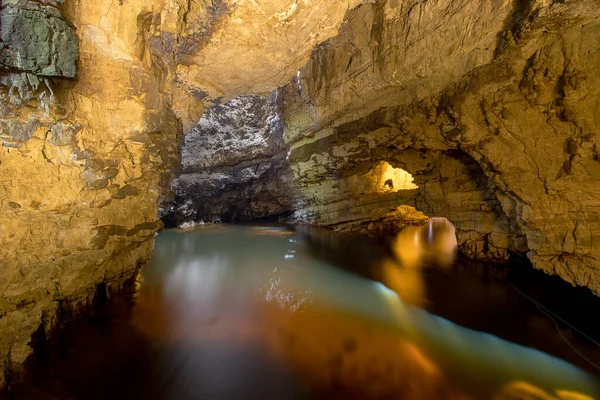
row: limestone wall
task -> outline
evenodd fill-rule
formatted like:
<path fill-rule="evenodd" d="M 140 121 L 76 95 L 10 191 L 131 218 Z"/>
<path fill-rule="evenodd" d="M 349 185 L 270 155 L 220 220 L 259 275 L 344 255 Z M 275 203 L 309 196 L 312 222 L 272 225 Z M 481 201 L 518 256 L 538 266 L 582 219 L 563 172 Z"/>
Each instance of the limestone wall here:
<path fill-rule="evenodd" d="M 2 2 L 1 16 L 0 99 L 0 301 L 0 388 L 8 378 L 17 378 L 22 363 L 31 352 L 30 343 L 32 334 L 39 329 L 49 332 L 63 309 L 78 309 L 90 303 L 98 285 L 104 283 L 112 290 L 117 288 L 147 260 L 152 248 L 154 233 L 159 226 L 157 204 L 167 192 L 173 167 L 178 162 L 180 125 L 170 108 L 168 71 L 160 68 L 147 50 L 140 51 L 139 42 L 146 29 L 138 18 L 146 7 L 157 7 L 147 1 L 129 1 L 121 6 L 111 1 L 85 2 L 37 2 L 20 0 Z"/>
<path fill-rule="evenodd" d="M 461 1 L 394 1 L 360 6 L 348 13 L 339 35 L 318 46 L 308 63 L 284 90 L 286 141 L 291 147 L 291 166 L 310 203 L 300 214 L 324 224 L 337 223 L 340 213 L 330 213 L 332 207 L 352 215 L 351 206 L 358 202 L 336 189 L 340 178 L 373 167 L 373 163 L 383 159 L 413 174 L 420 189 L 416 198 L 405 200 L 430 215 L 446 216 L 455 224 L 462 249 L 473 256 L 503 259 L 509 250 L 527 255 L 536 267 L 600 294 L 600 213 L 598 135 L 599 128 L 600 4 L 597 0 L 576 0 L 563 2 Z"/>
<path fill-rule="evenodd" d="M 290 212 L 295 208 L 296 186 L 286 159 L 288 150 L 283 140 L 283 128 L 276 105 L 276 96 L 254 96 L 239 97 L 223 105 L 208 108 L 196 127 L 187 134 L 182 149 L 182 173 L 173 181 L 174 201 L 162 208 L 166 224 L 177 226 L 185 222 L 200 221 L 210 222 L 215 220 L 234 221 L 256 219 Z"/>

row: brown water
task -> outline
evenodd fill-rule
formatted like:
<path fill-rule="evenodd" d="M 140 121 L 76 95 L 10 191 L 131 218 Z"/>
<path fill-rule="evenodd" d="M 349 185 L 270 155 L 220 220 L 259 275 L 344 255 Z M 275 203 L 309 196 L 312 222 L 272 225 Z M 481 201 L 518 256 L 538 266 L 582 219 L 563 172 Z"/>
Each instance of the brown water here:
<path fill-rule="evenodd" d="M 133 307 L 127 314 L 75 325 L 65 331 L 57 348 L 50 349 L 32 362 L 30 381 L 11 394 L 15 398 L 96 399 L 515 399 L 600 399 L 600 388 L 593 366 L 576 352 L 593 362 L 600 359 L 599 346 L 560 320 L 556 323 L 513 286 L 559 313 L 582 305 L 597 306 L 596 299 L 535 275 L 535 282 L 546 282 L 541 289 L 523 272 L 488 274 L 490 267 L 477 267 L 456 261 L 454 231 L 444 220 L 435 220 L 428 226 L 407 229 L 388 248 L 361 238 L 308 229 L 295 231 L 269 227 L 207 225 L 188 230 L 170 230 L 158 234 L 152 261 L 141 273 Z M 568 315 L 592 335 L 595 329 L 583 315 Z M 557 302 L 556 294 L 567 296 Z"/>

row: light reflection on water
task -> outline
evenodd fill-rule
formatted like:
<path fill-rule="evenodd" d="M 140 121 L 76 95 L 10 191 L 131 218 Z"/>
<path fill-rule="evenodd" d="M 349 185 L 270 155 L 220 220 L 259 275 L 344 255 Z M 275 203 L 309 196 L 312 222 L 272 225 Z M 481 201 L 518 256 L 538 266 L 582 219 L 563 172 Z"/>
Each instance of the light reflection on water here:
<path fill-rule="evenodd" d="M 518 338 L 532 332 L 525 319 L 516 319 L 523 310 L 511 308 L 517 303 L 483 300 L 490 290 L 479 281 L 460 280 L 465 274 L 448 274 L 457 250 L 453 227 L 440 219 L 420 227 L 408 227 L 385 252 L 359 237 L 352 240 L 336 233 L 299 228 L 294 232 L 281 228 L 214 225 L 200 226 L 190 230 L 169 230 L 158 234 L 151 263 L 143 269 L 134 308 L 125 320 L 117 318 L 96 326 L 74 329 L 69 335 L 70 349 L 57 361 L 43 362 L 33 381 L 54 399 L 293 399 L 493 399 L 543 399 L 582 400 L 600 397 L 598 382 L 591 375 L 551 355 L 463 327 L 425 310 L 442 308 L 454 317 L 474 322 L 469 313 L 483 307 L 495 324 L 517 324 Z M 444 275 L 433 280 L 424 264 L 436 265 Z M 463 292 L 472 295 L 473 301 L 458 298 Z M 534 341 L 547 339 L 538 335 Z"/>
<path fill-rule="evenodd" d="M 291 398 L 296 395 L 333 397 L 336 392 L 343 398 L 467 399 L 491 398 L 495 399 L 524 398 L 523 393 L 542 399 L 584 399 L 598 396 L 598 385 L 592 377 L 568 363 L 535 350 L 512 344 L 490 335 L 463 328 L 414 306 L 426 304 L 424 283 L 418 267 L 426 262 L 447 266 L 454 260 L 456 241 L 453 230 L 444 220 L 434 220 L 431 224 L 407 229 L 395 240 L 393 250 L 400 262 L 388 257 L 382 260 L 383 285 L 334 267 L 314 257 L 302 236 L 279 228 L 207 226 L 191 231 L 169 231 L 158 234 L 152 264 L 146 269 L 132 324 L 153 341 L 174 344 L 183 348 L 201 343 L 214 349 L 211 360 L 224 365 L 222 370 L 210 363 L 178 370 L 176 374 L 187 376 L 186 385 L 193 376 L 213 385 L 210 398 L 242 398 L 230 379 L 234 375 L 241 380 L 253 369 L 264 368 L 265 360 L 248 361 L 240 347 L 261 348 L 269 361 L 290 372 L 293 383 L 280 389 L 279 398 Z M 261 397 L 261 388 L 253 387 L 254 395 Z M 174 387 L 173 396 L 182 388 Z"/>

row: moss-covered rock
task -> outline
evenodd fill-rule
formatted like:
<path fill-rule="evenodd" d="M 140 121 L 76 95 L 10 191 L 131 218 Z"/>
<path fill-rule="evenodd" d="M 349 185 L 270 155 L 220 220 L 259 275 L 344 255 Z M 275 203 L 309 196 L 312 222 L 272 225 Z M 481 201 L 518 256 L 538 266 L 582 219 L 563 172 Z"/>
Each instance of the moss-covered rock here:
<path fill-rule="evenodd" d="M 64 19 L 59 9 L 51 5 L 47 5 L 25 0 L 9 0 L 3 2 L 0 11 L 0 65 L 6 69 L 30 72 L 41 76 L 75 78 L 77 74 L 77 65 L 79 54 L 78 42 L 74 27 Z"/>

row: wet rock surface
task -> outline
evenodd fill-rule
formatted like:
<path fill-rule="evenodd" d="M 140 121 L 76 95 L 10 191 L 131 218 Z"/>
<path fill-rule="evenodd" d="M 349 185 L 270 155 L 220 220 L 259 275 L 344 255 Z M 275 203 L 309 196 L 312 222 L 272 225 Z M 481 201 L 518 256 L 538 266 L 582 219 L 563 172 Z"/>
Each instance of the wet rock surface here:
<path fill-rule="evenodd" d="M 182 172 L 173 183 L 173 190 L 176 196 L 174 201 L 164 212 L 164 220 L 171 225 L 178 225 L 184 222 L 222 220 L 227 221 L 246 220 L 278 215 L 291 212 L 294 208 L 296 190 L 287 161 L 287 149 L 283 140 L 283 130 L 274 97 L 249 96 L 237 98 L 223 105 L 207 109 L 197 126 L 186 135 L 182 150 Z"/>
<path fill-rule="evenodd" d="M 474 257 L 504 259 L 511 252 L 527 254 L 536 268 L 555 274 L 572 283 L 600 292 L 598 269 L 600 231 L 597 187 L 600 171 L 597 154 L 598 106 L 598 1 L 552 2 L 440 2 L 432 3 L 409 2 L 362 5 L 349 12 L 339 34 L 318 47 L 296 79 L 283 90 L 286 129 L 285 138 L 291 149 L 290 164 L 308 202 L 297 214 L 325 225 L 337 223 L 344 212 L 350 219 L 357 215 L 351 207 L 361 202 L 334 187 L 341 177 L 364 173 L 381 159 L 412 174 L 419 189 L 414 198 L 402 201 L 430 215 L 445 216 L 455 224 L 461 249 Z"/>
<path fill-rule="evenodd" d="M 77 65 L 79 56 L 78 41 L 74 27 L 64 19 L 59 9 L 50 4 L 41 3 L 25 0 L 9 0 L 1 2 L 0 11 L 0 66 L 7 69 L 24 71 L 42 76 L 53 76 L 75 78 L 77 74 Z"/>

